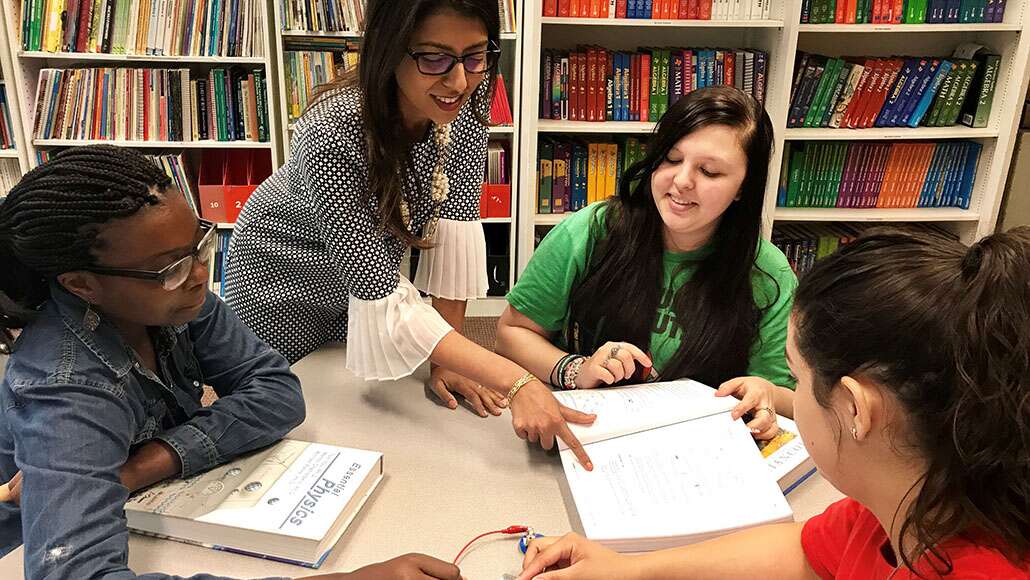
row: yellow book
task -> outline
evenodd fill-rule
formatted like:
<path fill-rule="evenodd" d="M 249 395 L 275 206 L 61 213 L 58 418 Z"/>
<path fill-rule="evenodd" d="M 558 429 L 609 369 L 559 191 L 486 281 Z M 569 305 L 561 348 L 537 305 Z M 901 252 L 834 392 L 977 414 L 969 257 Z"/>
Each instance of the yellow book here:
<path fill-rule="evenodd" d="M 59 52 L 61 47 L 61 43 L 63 39 L 62 14 L 64 10 L 64 0 L 50 0 L 47 4 L 46 30 L 43 42 L 43 50 L 49 52 Z"/>
<path fill-rule="evenodd" d="M 587 201 L 588 205 L 598 201 L 598 174 L 599 176 L 598 167 L 601 156 L 598 149 L 599 144 L 595 143 L 588 143 L 588 182 Z"/>
<path fill-rule="evenodd" d="M 568 175 L 568 167 L 566 161 L 558 157 L 557 152 L 553 161 L 552 209 L 552 213 L 564 213 L 566 209 L 563 204 L 564 197 L 560 195 L 563 190 L 557 188 L 558 184 L 564 184 Z"/>
<path fill-rule="evenodd" d="M 618 186 L 617 177 L 618 145 L 613 143 L 605 144 L 606 158 L 606 181 L 605 199 L 611 198 L 616 194 Z"/>

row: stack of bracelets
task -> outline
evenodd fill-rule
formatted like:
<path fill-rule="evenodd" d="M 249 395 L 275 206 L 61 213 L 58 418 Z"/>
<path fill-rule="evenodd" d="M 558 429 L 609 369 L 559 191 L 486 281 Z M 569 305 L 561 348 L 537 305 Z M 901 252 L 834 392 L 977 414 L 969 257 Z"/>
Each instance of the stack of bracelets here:
<path fill-rule="evenodd" d="M 587 359 L 587 357 L 579 354 L 567 354 L 560 359 L 552 369 L 549 379 L 552 385 L 559 387 L 565 390 L 572 390 L 577 388 L 575 382 L 582 365 Z"/>

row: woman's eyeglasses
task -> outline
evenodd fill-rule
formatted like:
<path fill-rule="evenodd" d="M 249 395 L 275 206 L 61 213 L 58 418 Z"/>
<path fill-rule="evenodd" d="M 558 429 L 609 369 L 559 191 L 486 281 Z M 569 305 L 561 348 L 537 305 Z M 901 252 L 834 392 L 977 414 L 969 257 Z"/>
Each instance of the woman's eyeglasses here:
<path fill-rule="evenodd" d="M 440 76 L 448 74 L 460 61 L 467 74 L 484 74 L 496 67 L 501 51 L 496 47 L 464 55 L 459 57 L 451 54 L 440 52 L 424 52 L 408 51 L 408 55 L 415 61 L 418 69 L 421 74 L 432 76 Z"/>
<path fill-rule="evenodd" d="M 172 291 L 181 287 L 189 277 L 196 260 L 205 265 L 209 264 L 215 250 L 216 232 L 215 223 L 205 220 L 198 220 L 203 236 L 191 253 L 158 271 L 96 267 L 82 270 L 103 275 L 125 277 L 150 280 L 160 282 L 165 290 Z"/>

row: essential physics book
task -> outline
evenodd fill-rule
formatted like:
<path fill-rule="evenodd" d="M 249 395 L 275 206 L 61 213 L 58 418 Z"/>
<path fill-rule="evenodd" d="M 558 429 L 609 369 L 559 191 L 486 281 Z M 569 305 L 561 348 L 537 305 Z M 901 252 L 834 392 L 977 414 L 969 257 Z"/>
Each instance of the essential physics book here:
<path fill-rule="evenodd" d="M 169 480 L 143 490 L 130 497 L 125 509 L 129 529 L 138 533 L 314 568 L 319 567 L 383 478 L 383 455 L 377 452 L 292 440 L 283 441 L 188 479 Z"/>

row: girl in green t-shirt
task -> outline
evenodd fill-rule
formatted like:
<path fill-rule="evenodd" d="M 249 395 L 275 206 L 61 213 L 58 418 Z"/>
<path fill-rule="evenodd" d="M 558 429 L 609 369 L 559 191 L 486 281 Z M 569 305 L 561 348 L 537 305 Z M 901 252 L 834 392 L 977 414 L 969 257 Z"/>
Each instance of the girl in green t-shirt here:
<path fill-rule="evenodd" d="M 747 94 L 727 86 L 699 89 L 678 100 L 660 120 L 644 159 L 626 169 L 616 197 L 590 206 L 565 219 L 546 236 L 508 297 L 509 306 L 498 324 L 497 351 L 561 388 L 592 388 L 641 378 L 650 366 L 664 379 L 691 378 L 719 387 L 716 394 L 741 398 L 734 415 L 753 414 L 749 427 L 758 439 L 776 435 L 776 411 L 791 416 L 793 380 L 785 362 L 786 330 L 796 279 L 783 253 L 759 236 L 773 135 L 772 123 L 761 105 Z"/>

